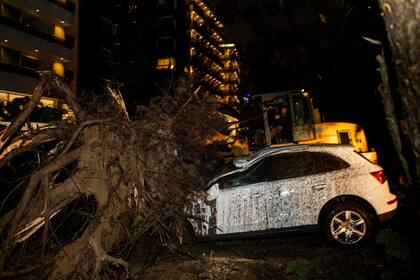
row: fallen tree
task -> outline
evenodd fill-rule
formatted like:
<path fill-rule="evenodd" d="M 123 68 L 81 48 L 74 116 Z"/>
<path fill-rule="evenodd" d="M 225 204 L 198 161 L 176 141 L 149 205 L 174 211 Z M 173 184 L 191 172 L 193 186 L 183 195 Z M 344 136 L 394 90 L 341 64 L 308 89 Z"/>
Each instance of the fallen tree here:
<path fill-rule="evenodd" d="M 2 235 L 0 262 L 0 277 L 12 277 L 29 274 L 36 270 L 38 276 L 53 279 L 105 279 L 126 278 L 130 276 L 130 268 L 127 260 L 138 242 L 156 237 L 162 245 L 176 251 L 176 244 L 182 239 L 186 217 L 185 210 L 203 186 L 215 160 L 205 142 L 223 123 L 215 108 L 215 104 L 186 81 L 179 81 L 173 92 L 167 92 L 151 102 L 150 106 L 140 108 L 138 118 L 130 120 L 119 98 L 114 95 L 86 106 L 79 104 L 75 96 L 64 82 L 52 72 L 45 72 L 31 99 L 21 113 L 0 135 L 0 169 L 12 163 L 14 158 L 21 153 L 38 149 L 47 142 L 54 146 L 39 160 L 38 167 L 28 176 L 23 193 L 17 206 L 0 218 L 0 231 Z M 21 129 L 43 94 L 49 91 L 61 92 L 75 116 L 74 121 L 57 123 L 21 134 Z M 57 242 L 51 222 L 69 204 L 87 196 L 95 201 L 95 211 L 89 215 L 87 224 L 76 237 L 63 246 L 51 246 Z M 35 255 L 36 265 L 25 262 L 25 244 L 38 237 L 39 249 Z M 71 173 L 67 167 L 71 165 Z"/>

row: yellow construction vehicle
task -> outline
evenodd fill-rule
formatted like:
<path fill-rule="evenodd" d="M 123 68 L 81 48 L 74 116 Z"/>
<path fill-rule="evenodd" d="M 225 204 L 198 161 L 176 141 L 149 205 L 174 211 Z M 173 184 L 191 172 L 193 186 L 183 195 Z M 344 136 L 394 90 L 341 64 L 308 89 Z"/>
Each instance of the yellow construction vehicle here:
<path fill-rule="evenodd" d="M 368 159 L 373 162 L 377 162 L 377 156 L 375 151 L 369 147 L 363 128 L 358 124 L 342 122 L 322 122 L 318 108 L 314 110 L 311 95 L 306 91 L 302 89 L 289 91 L 261 94 L 253 96 L 254 102 L 258 103 L 261 111 L 258 113 L 262 118 L 263 128 L 259 128 L 255 129 L 256 134 L 250 142 L 257 146 L 261 145 L 268 146 L 275 144 L 288 144 L 292 143 L 303 144 L 350 144 L 354 146 L 356 151 Z"/>

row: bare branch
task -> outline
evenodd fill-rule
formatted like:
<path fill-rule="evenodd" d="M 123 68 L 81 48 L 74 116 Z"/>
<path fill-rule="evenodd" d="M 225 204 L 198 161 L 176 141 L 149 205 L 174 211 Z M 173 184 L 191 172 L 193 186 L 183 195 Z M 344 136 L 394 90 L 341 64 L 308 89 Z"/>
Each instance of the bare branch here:
<path fill-rule="evenodd" d="M 19 138 L 15 139 L 14 142 L 10 143 L 8 147 L 3 152 L 0 156 L 0 168 L 1 168 L 11 161 L 16 156 L 25 152 L 31 151 L 35 149 L 40 145 L 56 140 L 57 140 L 57 134 L 43 132 L 34 136 L 28 140 L 23 139 Z M 58 132 L 58 128 L 56 131 Z"/>
<path fill-rule="evenodd" d="M 86 113 L 82 108 L 79 103 L 78 103 L 75 95 L 70 88 L 63 80 L 62 78 L 56 75 L 54 75 L 53 81 L 52 81 L 57 89 L 61 91 L 65 94 L 65 98 L 68 104 L 75 114 L 78 121 L 79 120 L 80 121 L 85 119 L 86 117 Z"/>
<path fill-rule="evenodd" d="M 31 177 L 24 194 L 22 198 L 17 207 L 13 217 L 13 221 L 11 225 L 4 243 L 4 248 L 0 256 L 0 272 L 3 268 L 5 260 L 10 251 L 14 246 L 15 242 L 13 240 L 25 212 L 34 194 L 38 187 L 39 182 L 42 178 L 50 176 L 54 172 L 64 167 L 68 164 L 78 159 L 84 148 L 83 146 L 70 152 L 64 156 L 53 161 L 46 166 L 35 172 Z"/>
<path fill-rule="evenodd" d="M 201 87 L 202 86 L 198 86 L 197 88 L 191 95 L 188 99 L 182 106 L 178 112 L 173 118 L 175 121 L 178 117 L 185 109 L 189 104 L 192 101 L 193 97 L 198 97 L 197 94 L 199 91 Z"/>

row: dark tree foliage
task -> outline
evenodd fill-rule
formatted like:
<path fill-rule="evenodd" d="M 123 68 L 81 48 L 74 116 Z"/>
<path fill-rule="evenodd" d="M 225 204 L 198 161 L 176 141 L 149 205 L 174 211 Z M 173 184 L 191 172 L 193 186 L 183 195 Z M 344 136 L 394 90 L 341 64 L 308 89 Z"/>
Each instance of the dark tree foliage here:
<path fill-rule="evenodd" d="M 54 108 L 40 104 L 32 111 L 32 112 L 29 118 L 30 121 L 35 122 L 42 123 L 46 123 L 60 120 L 63 115 L 67 111 L 62 108 Z M 29 101 L 29 97 L 25 97 L 21 98 L 16 98 L 12 101 L 3 101 L 0 105 L 0 119 L 4 121 L 13 121 L 21 112 L 25 106 Z"/>

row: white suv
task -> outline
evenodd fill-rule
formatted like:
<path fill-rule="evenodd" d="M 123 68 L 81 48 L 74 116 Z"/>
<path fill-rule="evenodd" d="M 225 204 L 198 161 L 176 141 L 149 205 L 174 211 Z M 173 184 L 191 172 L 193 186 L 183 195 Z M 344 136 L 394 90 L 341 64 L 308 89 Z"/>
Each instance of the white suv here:
<path fill-rule="evenodd" d="M 341 145 L 295 145 L 289 146 L 266 148 L 245 159 L 237 160 L 229 171 L 225 171 L 210 182 L 206 199 L 199 200 L 192 209 L 192 213 L 196 218 L 191 220 L 197 239 L 236 238 L 242 236 L 263 236 L 280 231 L 292 231 L 312 228 L 317 225 L 327 237 L 342 244 L 356 244 L 372 236 L 374 223 L 389 219 L 397 209 L 397 197 L 391 193 L 383 170 L 380 166 L 373 164 L 354 151 L 354 147 Z"/>

